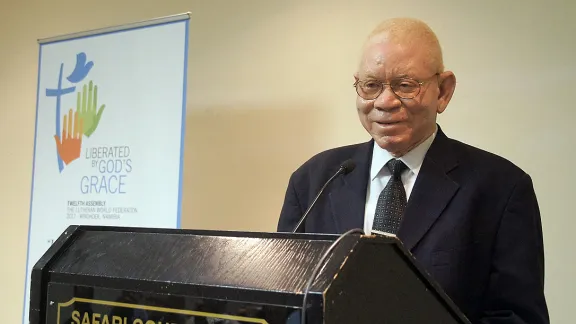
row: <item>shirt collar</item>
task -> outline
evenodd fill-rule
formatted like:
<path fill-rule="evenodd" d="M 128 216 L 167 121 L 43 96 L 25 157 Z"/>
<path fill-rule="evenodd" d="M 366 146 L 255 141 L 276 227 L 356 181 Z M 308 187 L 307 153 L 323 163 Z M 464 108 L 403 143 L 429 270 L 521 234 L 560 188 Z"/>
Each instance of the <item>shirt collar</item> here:
<path fill-rule="evenodd" d="M 437 128 L 433 134 L 420 144 L 400 158 L 399 159 L 404 162 L 409 169 L 417 176 L 423 162 L 424 158 L 434 139 L 437 133 Z M 370 177 L 371 181 L 375 179 L 381 172 L 381 171 L 389 160 L 394 158 L 389 152 L 383 149 L 374 141 Z"/>

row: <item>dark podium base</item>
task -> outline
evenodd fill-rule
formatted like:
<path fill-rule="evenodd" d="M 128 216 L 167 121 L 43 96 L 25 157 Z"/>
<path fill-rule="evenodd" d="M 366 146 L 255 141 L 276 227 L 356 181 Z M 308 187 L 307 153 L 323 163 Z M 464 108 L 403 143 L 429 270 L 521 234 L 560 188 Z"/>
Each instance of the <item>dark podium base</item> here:
<path fill-rule="evenodd" d="M 402 323 L 469 323 L 433 281 L 415 265 L 412 258 L 395 238 L 350 234 L 333 245 L 339 236 L 277 233 L 252 233 L 136 228 L 70 226 L 36 264 L 32 272 L 30 324 L 114 324 L 283 323 L 301 323 L 300 317 L 305 295 L 307 323 Z M 330 256 L 321 263 L 324 254 Z"/>

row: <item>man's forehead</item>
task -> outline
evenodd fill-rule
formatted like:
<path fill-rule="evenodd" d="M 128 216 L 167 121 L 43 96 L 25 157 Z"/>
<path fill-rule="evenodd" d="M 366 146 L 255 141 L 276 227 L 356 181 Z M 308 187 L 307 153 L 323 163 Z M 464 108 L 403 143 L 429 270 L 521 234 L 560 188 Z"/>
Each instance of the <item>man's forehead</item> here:
<path fill-rule="evenodd" d="M 376 53 L 372 59 L 376 65 L 383 65 L 385 62 L 385 58 L 383 54 L 381 53 Z"/>
<path fill-rule="evenodd" d="M 389 42 L 378 42 L 368 45 L 365 49 L 363 55 L 365 60 L 370 60 L 375 63 L 381 64 L 386 61 L 394 59 L 396 60 L 410 56 L 414 53 L 414 49 L 411 50 L 407 45 Z"/>
<path fill-rule="evenodd" d="M 409 46 L 409 44 L 402 44 L 395 42 L 390 42 L 382 41 L 369 44 L 364 48 L 359 73 L 363 77 L 385 78 L 396 77 L 406 77 L 419 78 L 428 73 L 430 66 L 430 58 L 426 51 L 422 48 L 417 46 Z"/>
<path fill-rule="evenodd" d="M 400 52 L 393 52 L 390 47 L 384 46 L 376 46 L 371 48 L 370 48 L 364 53 L 361 66 L 359 72 L 363 74 L 370 74 L 380 76 L 384 73 L 387 74 L 401 75 L 405 76 L 413 73 L 413 60 L 408 55 L 404 55 Z"/>

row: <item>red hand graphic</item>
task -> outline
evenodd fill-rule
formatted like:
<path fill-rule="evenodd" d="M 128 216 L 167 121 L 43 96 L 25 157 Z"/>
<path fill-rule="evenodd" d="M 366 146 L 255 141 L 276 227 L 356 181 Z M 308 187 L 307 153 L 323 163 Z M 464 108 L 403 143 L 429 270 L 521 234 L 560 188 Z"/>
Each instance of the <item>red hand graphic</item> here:
<path fill-rule="evenodd" d="M 55 135 L 54 137 L 56 142 L 58 154 L 66 165 L 80 157 L 82 139 L 83 129 L 83 119 L 78 117 L 78 112 L 73 112 L 71 108 L 68 115 L 64 115 L 62 133 L 62 137 Z"/>

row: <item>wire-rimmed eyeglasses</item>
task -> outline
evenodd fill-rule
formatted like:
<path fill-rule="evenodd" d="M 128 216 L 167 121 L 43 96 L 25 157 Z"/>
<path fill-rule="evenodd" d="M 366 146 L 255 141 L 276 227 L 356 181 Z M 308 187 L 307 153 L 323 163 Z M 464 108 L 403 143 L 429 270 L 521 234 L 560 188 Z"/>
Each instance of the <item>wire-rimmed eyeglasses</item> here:
<path fill-rule="evenodd" d="M 372 100 L 377 98 L 384 90 L 384 86 L 388 85 L 396 96 L 402 99 L 413 99 L 420 93 L 421 87 L 426 81 L 421 81 L 410 78 L 402 77 L 404 78 L 397 78 L 393 79 L 388 83 L 370 79 L 371 80 L 357 80 L 353 85 L 355 88 L 358 95 L 365 100 Z M 435 73 L 432 77 L 439 75 L 439 73 Z"/>

